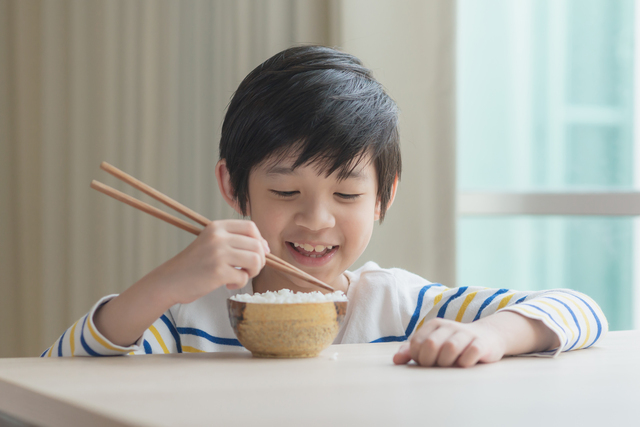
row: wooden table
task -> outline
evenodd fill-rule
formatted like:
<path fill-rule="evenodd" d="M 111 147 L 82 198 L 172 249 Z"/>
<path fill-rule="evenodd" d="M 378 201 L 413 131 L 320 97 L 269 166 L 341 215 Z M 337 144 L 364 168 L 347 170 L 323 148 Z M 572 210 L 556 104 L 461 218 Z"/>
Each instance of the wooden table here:
<path fill-rule="evenodd" d="M 521 357 L 507 358 L 496 364 L 481 365 L 468 369 L 422 368 L 414 365 L 393 366 L 391 359 L 399 343 L 345 345 L 331 346 L 317 358 L 278 360 L 252 358 L 248 353 L 183 354 L 101 358 L 26 358 L 0 359 L 0 411 L 27 422 L 45 426 L 175 426 L 192 425 L 275 426 L 290 425 L 323 426 L 337 425 L 364 426 L 420 425 L 427 426 L 550 426 L 554 425 L 607 426 L 640 425 L 640 331 L 611 332 L 598 347 L 561 355 L 556 359 Z"/>

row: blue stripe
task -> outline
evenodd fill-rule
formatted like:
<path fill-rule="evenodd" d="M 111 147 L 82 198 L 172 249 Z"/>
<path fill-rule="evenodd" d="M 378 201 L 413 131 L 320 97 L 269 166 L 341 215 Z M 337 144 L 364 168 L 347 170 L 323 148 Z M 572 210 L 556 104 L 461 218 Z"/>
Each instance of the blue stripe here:
<path fill-rule="evenodd" d="M 388 337 L 383 337 L 370 342 L 372 343 L 389 342 L 401 342 L 407 340 L 407 336 L 386 336 Z"/>
<path fill-rule="evenodd" d="M 62 335 L 59 341 L 58 354 L 59 357 L 62 357 L 62 347 L 63 339 L 66 333 L 66 330 L 65 330 Z"/>
<path fill-rule="evenodd" d="M 574 294 L 574 293 L 561 290 L 556 290 L 556 292 L 559 292 L 568 294 L 573 296 L 579 299 L 588 307 L 595 319 L 597 324 L 598 330 L 596 337 L 593 341 L 592 343 L 585 347 L 583 348 L 588 348 L 594 344 L 599 338 L 601 334 L 602 328 L 601 322 L 592 307 L 583 299 L 579 296 Z"/>
<path fill-rule="evenodd" d="M 152 354 L 152 349 L 148 341 L 145 339 L 143 342 L 144 349 L 146 354 Z"/>
<path fill-rule="evenodd" d="M 499 290 L 489 297 L 483 302 L 476 315 L 473 321 L 475 321 L 479 319 L 484 309 L 499 295 L 507 292 L 509 290 L 505 289 L 499 289 Z"/>
<path fill-rule="evenodd" d="M 41 355 L 40 357 L 44 357 L 47 353 L 49 350 L 49 348 L 47 348 Z"/>
<path fill-rule="evenodd" d="M 88 315 L 89 314 L 87 314 L 84 319 L 80 337 L 81 342 L 82 346 L 84 349 L 89 355 L 98 357 L 103 355 L 96 352 L 89 347 L 85 340 L 83 335 L 85 328 L 86 322 Z"/>
<path fill-rule="evenodd" d="M 564 331 L 564 327 L 563 329 L 552 316 L 544 310 L 536 306 L 529 303 L 525 304 L 522 305 L 524 306 L 528 306 L 534 308 L 543 313 L 555 323 L 560 329 L 560 330 Z M 568 341 L 568 337 L 566 337 L 566 333 L 565 332 L 565 337 L 566 339 L 564 344 L 561 344 L 563 348 L 566 344 L 567 339 Z"/>
<path fill-rule="evenodd" d="M 443 286 L 437 282 L 433 284 L 424 286 L 419 293 L 417 302 L 416 307 L 408 325 L 405 332 L 405 339 L 408 339 L 417 323 L 418 322 L 424 296 L 427 290 L 434 286 Z M 396 337 L 385 337 L 388 338 L 398 338 Z M 386 342 L 385 340 L 381 342 Z"/>
<path fill-rule="evenodd" d="M 515 304 L 518 304 L 525 300 L 529 295 L 527 295 L 523 297 L 515 302 Z"/>
<path fill-rule="evenodd" d="M 206 339 L 216 344 L 238 346 L 242 346 L 238 340 L 236 339 L 225 338 L 215 337 L 201 330 L 194 328 L 190 328 L 178 327 L 177 329 L 180 334 L 184 334 L 195 335 Z"/>
<path fill-rule="evenodd" d="M 469 287 L 461 287 L 457 292 L 457 293 L 450 297 L 442 306 L 439 311 L 437 315 L 438 318 L 444 318 L 445 313 L 448 306 L 450 302 L 462 295 L 468 288 Z"/>
<path fill-rule="evenodd" d="M 388 342 L 399 342 L 407 340 L 413 331 L 418 320 L 422 306 L 423 299 L 425 294 L 427 290 L 434 286 L 444 286 L 439 283 L 433 283 L 425 286 L 420 290 L 415 310 L 405 331 L 405 336 L 392 336 L 382 337 L 371 342 L 371 343 Z"/>
<path fill-rule="evenodd" d="M 173 336 L 176 343 L 177 351 L 178 353 L 182 353 L 182 349 L 181 344 L 180 337 L 177 330 L 173 324 L 167 317 L 164 313 L 161 317 L 161 319 L 166 325 L 170 331 Z"/>
<path fill-rule="evenodd" d="M 567 351 L 572 350 L 575 346 L 580 340 L 581 334 L 581 329 L 577 318 L 574 313 L 569 307 L 566 303 L 555 298 L 547 296 L 546 296 L 542 298 L 546 298 L 551 299 L 560 303 L 568 310 L 572 317 L 576 326 L 577 326 L 579 333 L 578 337 L 571 347 L 567 349 Z"/>

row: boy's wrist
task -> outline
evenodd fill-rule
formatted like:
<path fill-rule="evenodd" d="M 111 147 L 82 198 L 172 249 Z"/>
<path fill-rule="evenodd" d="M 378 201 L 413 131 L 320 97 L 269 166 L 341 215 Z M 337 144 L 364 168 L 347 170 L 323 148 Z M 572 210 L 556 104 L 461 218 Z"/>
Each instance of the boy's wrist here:
<path fill-rule="evenodd" d="M 166 284 L 162 281 L 162 270 L 155 269 L 139 280 L 119 295 L 102 306 L 96 311 L 93 319 L 96 326 L 103 336 L 116 345 L 128 346 L 137 341 L 148 328 L 167 310 L 173 305 L 170 294 L 165 291 Z"/>
<path fill-rule="evenodd" d="M 140 291 L 147 295 L 152 305 L 158 310 L 162 309 L 163 313 L 171 307 L 176 304 L 177 299 L 173 294 L 173 285 L 175 281 L 172 280 L 170 272 L 166 271 L 167 267 L 166 263 L 159 266 L 133 285 L 141 288 Z"/>
<path fill-rule="evenodd" d="M 504 355 L 516 355 L 549 350 L 559 346 L 559 340 L 554 332 L 549 328 L 540 320 L 528 318 L 518 313 L 507 311 L 502 311 L 480 320 L 485 322 L 487 326 L 493 329 L 504 343 Z"/>

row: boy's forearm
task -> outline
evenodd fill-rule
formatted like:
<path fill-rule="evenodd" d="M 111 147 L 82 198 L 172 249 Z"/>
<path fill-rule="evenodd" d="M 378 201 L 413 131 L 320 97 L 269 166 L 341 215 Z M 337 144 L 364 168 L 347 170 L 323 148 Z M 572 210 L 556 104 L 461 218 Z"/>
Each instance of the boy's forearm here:
<path fill-rule="evenodd" d="M 122 346 L 129 346 L 136 342 L 142 335 L 167 309 L 171 307 L 172 303 L 163 297 L 164 293 L 160 289 L 162 285 L 160 272 L 156 269 L 148 274 L 118 296 L 99 308 L 94 315 L 94 322 L 98 330 L 109 340 L 114 344 Z"/>
<path fill-rule="evenodd" d="M 494 328 L 505 339 L 505 355 L 516 355 L 544 351 L 556 348 L 561 345 L 557 335 L 540 320 L 534 320 L 513 312 L 505 311 L 501 311 L 478 321 L 478 323 L 483 323 L 487 326 Z"/>

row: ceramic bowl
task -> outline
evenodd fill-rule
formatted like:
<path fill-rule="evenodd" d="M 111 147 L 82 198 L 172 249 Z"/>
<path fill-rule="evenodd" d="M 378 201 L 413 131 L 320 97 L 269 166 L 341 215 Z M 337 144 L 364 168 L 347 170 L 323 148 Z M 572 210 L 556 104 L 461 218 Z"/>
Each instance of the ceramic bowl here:
<path fill-rule="evenodd" d="M 282 358 L 291 358 L 314 357 L 333 342 L 344 319 L 347 307 L 347 301 L 331 302 L 278 304 L 241 302 L 228 299 L 227 303 L 230 322 L 240 343 L 257 357 Z"/>

